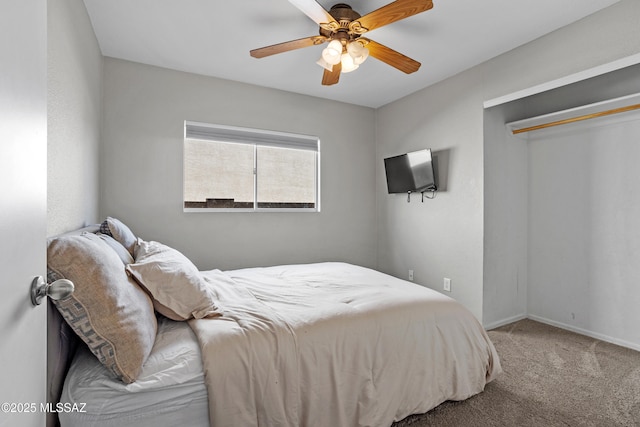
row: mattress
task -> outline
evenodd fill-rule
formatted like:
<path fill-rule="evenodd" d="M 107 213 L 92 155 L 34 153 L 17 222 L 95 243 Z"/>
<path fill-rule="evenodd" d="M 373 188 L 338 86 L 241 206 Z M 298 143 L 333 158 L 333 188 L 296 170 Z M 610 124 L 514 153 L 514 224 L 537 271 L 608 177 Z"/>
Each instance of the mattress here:
<path fill-rule="evenodd" d="M 208 402 L 207 391 L 204 382 L 200 350 L 193 332 L 186 322 L 177 322 L 161 317 L 158 321 L 158 332 L 155 344 L 138 380 L 131 384 L 125 384 L 111 374 L 85 346 L 81 346 L 74 358 L 66 378 L 61 398 L 62 408 L 74 408 L 74 403 L 77 410 L 58 413 L 61 427 L 119 427 L 133 424 L 137 427 L 180 425 L 192 427 L 209 426 Z"/>

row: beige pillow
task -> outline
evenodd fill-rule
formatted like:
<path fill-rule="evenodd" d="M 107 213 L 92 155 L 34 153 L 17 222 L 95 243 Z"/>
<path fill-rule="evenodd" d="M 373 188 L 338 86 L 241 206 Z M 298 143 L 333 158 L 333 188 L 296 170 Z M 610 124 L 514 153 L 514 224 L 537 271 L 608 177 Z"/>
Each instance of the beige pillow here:
<path fill-rule="evenodd" d="M 96 234 L 87 234 L 54 238 L 48 244 L 47 261 L 50 278 L 67 278 L 75 284 L 75 291 L 70 297 L 54 302 L 62 316 L 75 332 L 87 345 L 100 362 L 125 383 L 130 383 L 136 380 L 154 344 L 157 330 L 157 323 L 151 300 L 145 292 L 126 273 L 123 263 L 115 251 Z"/>
<path fill-rule="evenodd" d="M 127 271 L 153 296 L 155 309 L 160 313 L 174 320 L 184 320 L 220 316 L 221 312 L 216 304 L 215 294 L 207 284 L 194 264 L 179 251 L 158 242 L 137 240 L 135 256 L 135 263 L 127 266 Z"/>

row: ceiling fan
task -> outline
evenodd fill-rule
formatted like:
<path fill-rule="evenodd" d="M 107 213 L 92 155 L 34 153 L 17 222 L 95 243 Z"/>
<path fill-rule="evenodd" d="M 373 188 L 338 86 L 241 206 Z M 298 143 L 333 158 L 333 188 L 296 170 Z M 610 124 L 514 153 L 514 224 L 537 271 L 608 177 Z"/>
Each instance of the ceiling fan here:
<path fill-rule="evenodd" d="M 323 85 L 337 84 L 341 73 L 354 71 L 369 55 L 408 74 L 417 71 L 422 64 L 396 51 L 363 36 L 367 32 L 431 9 L 433 5 L 432 0 L 397 0 L 370 13 L 362 16 L 345 3 L 334 4 L 328 11 L 314 0 L 288 0 L 319 25 L 319 35 L 299 39 L 251 50 L 249 54 L 257 59 L 297 49 L 328 43 L 318 63 L 325 69 L 322 80 Z"/>

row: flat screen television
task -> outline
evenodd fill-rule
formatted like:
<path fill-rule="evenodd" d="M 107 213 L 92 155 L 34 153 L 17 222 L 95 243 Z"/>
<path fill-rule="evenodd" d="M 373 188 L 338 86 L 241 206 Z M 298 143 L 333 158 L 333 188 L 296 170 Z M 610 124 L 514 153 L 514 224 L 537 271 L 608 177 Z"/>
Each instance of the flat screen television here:
<path fill-rule="evenodd" d="M 404 193 L 428 191 L 433 191 L 437 190 L 435 179 L 431 149 L 425 149 L 384 159 L 385 168 L 388 192 L 389 194 L 398 193 Z"/>

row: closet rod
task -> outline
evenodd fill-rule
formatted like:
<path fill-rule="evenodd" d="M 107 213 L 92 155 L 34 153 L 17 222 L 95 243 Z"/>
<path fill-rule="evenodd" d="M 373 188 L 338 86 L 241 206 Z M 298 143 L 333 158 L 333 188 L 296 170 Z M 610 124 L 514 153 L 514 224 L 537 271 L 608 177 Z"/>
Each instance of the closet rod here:
<path fill-rule="evenodd" d="M 593 113 L 575 117 L 542 124 L 538 125 L 514 130 L 512 131 L 513 135 L 530 131 L 556 126 L 576 122 L 615 114 L 640 109 L 640 104 L 635 104 L 629 106 L 617 108 L 595 113 Z"/>

